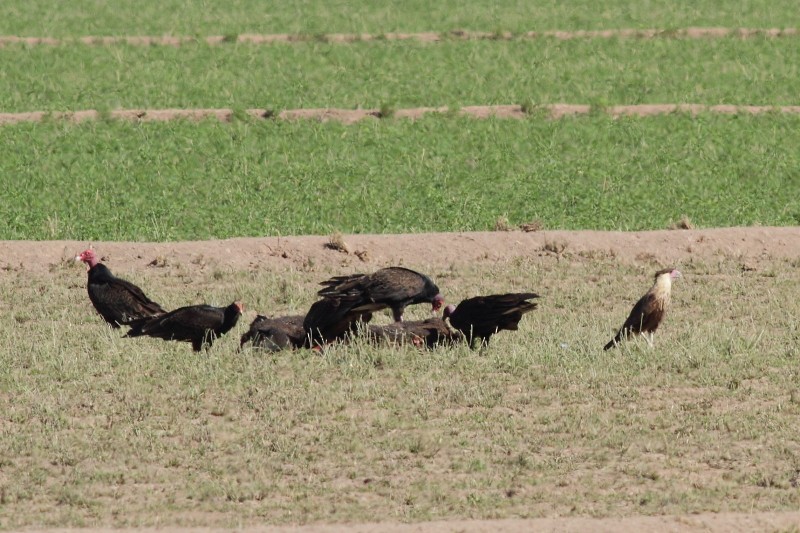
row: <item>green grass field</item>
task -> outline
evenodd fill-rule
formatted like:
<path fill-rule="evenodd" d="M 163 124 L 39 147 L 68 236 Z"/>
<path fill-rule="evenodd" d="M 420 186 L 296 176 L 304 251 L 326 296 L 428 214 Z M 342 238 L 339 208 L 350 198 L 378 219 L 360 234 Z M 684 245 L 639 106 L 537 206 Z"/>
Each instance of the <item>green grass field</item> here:
<path fill-rule="evenodd" d="M 757 271 L 743 272 L 738 257 L 699 258 L 683 266 L 684 278 L 674 288 L 673 306 L 652 350 L 636 341 L 608 353 L 600 349 L 650 280 L 651 266 L 621 266 L 613 257 L 585 259 L 567 256 L 489 263 L 430 271 L 451 302 L 473 294 L 528 288 L 542 292 L 541 308 L 523 318 L 520 331 L 499 333 L 483 356 L 463 347 L 424 352 L 412 348 L 376 349 L 361 343 L 333 348 L 322 355 L 306 352 L 269 355 L 234 349 L 253 312 L 300 313 L 313 301 L 312 288 L 337 269 L 322 264 L 310 271 L 244 272 L 186 264 L 130 273 L 125 265 L 111 263 L 114 272 L 132 280 L 169 308 L 198 300 L 222 303 L 242 297 L 252 311 L 206 354 L 193 354 L 187 345 L 148 339 L 124 339 L 103 324 L 87 300 L 83 266 L 63 264 L 44 274 L 8 270 L 0 279 L 4 300 L 29 302 L 24 307 L 5 304 L 2 313 L 13 326 L 0 328 L 0 407 L 2 413 L 0 527 L 189 525 L 236 526 L 258 523 L 393 521 L 479 517 L 591 516 L 797 509 L 800 493 L 792 487 L 800 459 L 796 436 L 798 408 L 798 305 L 795 263 L 762 261 Z M 414 306 L 408 316 L 425 316 L 425 310 Z"/>
<path fill-rule="evenodd" d="M 473 230 L 493 229 L 498 218 L 505 217 L 513 225 L 540 219 L 546 228 L 631 230 L 665 228 L 685 214 L 699 227 L 743 225 L 793 225 L 800 221 L 800 151 L 800 117 L 785 115 L 747 117 L 678 115 L 614 120 L 603 114 L 555 121 L 535 117 L 525 120 L 478 120 L 448 116 L 430 117 L 414 122 L 403 120 L 369 121 L 350 126 L 334 123 L 288 122 L 247 119 L 229 124 L 214 121 L 135 124 L 114 121 L 75 125 L 59 123 L 27 124 L 2 128 L 0 172 L 7 180 L 1 195 L 5 216 L 0 221 L 0 238 L 160 241 L 266 235 Z"/>
<path fill-rule="evenodd" d="M 566 2 L 529 2 L 522 0 L 503 0 L 499 2 L 473 0 L 466 4 L 453 1 L 432 3 L 419 0 L 386 2 L 306 0 L 292 3 L 254 0 L 175 0 L 107 3 L 89 0 L 62 3 L 57 7 L 45 0 L 4 2 L 0 7 L 0 34 L 64 37 L 86 35 L 160 35 L 164 34 L 191 35 L 250 33 L 298 33 L 418 31 L 442 31 L 460 28 L 491 31 L 498 29 L 513 31 L 564 29 L 597 29 L 627 27 L 636 28 L 702 26 L 792 27 L 800 25 L 800 16 L 792 0 L 749 0 L 733 4 L 704 0 L 690 6 L 651 0 L 633 3 L 620 0 L 597 2 L 582 0 Z"/>
<path fill-rule="evenodd" d="M 307 43 L 263 46 L 242 44 L 209 45 L 195 44 L 178 48 L 118 45 L 106 47 L 69 46 L 59 47 L 17 45 L 0 49 L 0 60 L 5 66 L 0 82 L 0 109 L 5 111 L 196 107 L 225 107 L 286 109 L 309 107 L 373 108 L 453 105 L 518 104 L 526 102 L 603 104 L 674 103 L 794 105 L 799 81 L 800 48 L 796 39 L 730 38 L 703 40 L 624 40 L 452 41 L 430 44 L 411 42 L 376 42 L 345 44 Z"/>

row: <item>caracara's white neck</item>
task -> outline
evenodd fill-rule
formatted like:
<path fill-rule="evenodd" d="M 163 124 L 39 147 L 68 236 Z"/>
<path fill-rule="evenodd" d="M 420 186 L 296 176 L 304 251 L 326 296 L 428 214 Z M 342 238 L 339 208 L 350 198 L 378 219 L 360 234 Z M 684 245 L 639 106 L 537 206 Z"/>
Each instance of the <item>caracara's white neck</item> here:
<path fill-rule="evenodd" d="M 671 290 L 671 285 L 672 279 L 670 273 L 665 273 L 658 276 L 652 289 L 651 290 L 658 298 L 669 299 Z"/>

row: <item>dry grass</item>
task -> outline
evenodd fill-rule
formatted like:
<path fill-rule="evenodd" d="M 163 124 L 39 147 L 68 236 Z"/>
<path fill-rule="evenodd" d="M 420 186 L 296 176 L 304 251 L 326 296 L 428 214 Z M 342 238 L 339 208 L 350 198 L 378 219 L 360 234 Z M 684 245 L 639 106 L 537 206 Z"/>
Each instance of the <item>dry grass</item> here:
<path fill-rule="evenodd" d="M 330 237 L 328 242 L 324 245 L 328 248 L 345 254 L 350 254 L 350 249 L 348 245 L 344 240 L 343 235 L 339 232 L 334 232 Z"/>
<path fill-rule="evenodd" d="M 689 217 L 685 214 L 676 222 L 674 222 L 669 225 L 668 229 L 675 230 L 684 230 L 693 229 L 694 227 Z"/>
<path fill-rule="evenodd" d="M 537 259 L 429 272 L 452 302 L 479 293 L 532 289 L 542 294 L 540 309 L 526 316 L 519 332 L 502 332 L 483 356 L 463 348 L 425 352 L 410 348 L 334 347 L 322 355 L 306 351 L 268 355 L 250 351 L 235 353 L 238 337 L 252 317 L 250 311 L 232 333 L 198 356 L 186 345 L 147 339 L 125 339 L 102 324 L 85 297 L 85 271 L 78 265 L 59 265 L 50 276 L 2 271 L 0 370 L 0 526 L 235 525 L 261 522 L 286 523 L 571 515 L 613 515 L 797 509 L 800 495 L 794 486 L 800 466 L 798 358 L 800 354 L 800 307 L 795 272 L 787 262 L 762 263 L 758 271 L 743 272 L 735 258 L 680 265 L 685 277 L 675 286 L 673 306 L 652 350 L 636 341 L 606 353 L 600 349 L 650 282 L 651 265 L 619 266 L 613 258 L 572 261 L 546 256 Z M 168 307 L 203 301 L 219 304 L 242 298 L 250 310 L 278 314 L 302 311 L 311 303 L 317 282 L 333 273 L 330 269 L 301 272 L 227 271 L 222 267 L 170 264 L 127 276 Z M 425 308 L 409 308 L 409 316 L 426 316 Z"/>

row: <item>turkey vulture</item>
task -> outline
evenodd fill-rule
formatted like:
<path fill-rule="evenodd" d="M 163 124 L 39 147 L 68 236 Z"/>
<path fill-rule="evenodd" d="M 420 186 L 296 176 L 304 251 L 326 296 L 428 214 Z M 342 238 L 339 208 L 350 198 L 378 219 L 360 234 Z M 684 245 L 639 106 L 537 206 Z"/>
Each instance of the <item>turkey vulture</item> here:
<path fill-rule="evenodd" d="M 445 321 L 440 318 L 430 318 L 422 321 L 412 321 L 398 322 L 383 326 L 370 326 L 368 333 L 370 341 L 377 343 L 399 344 L 406 343 L 432 348 L 438 345 L 450 345 L 454 344 L 463 338 L 461 333 L 451 330 Z"/>
<path fill-rule="evenodd" d="M 359 322 L 366 323 L 371 320 L 372 315 L 369 311 L 353 309 L 355 305 L 361 301 L 358 296 L 344 296 L 340 297 L 326 297 L 314 303 L 309 310 L 303 322 L 303 326 L 306 336 L 305 345 L 309 347 L 320 346 L 330 342 L 344 338 L 349 333 L 355 333 L 358 329 Z"/>
<path fill-rule="evenodd" d="M 252 341 L 254 347 L 262 348 L 273 352 L 285 349 L 302 347 L 305 341 L 306 335 L 303 326 L 304 316 L 298 315 L 270 318 L 259 314 L 252 322 L 248 331 L 241 338 L 240 349 L 248 342 Z"/>
<path fill-rule="evenodd" d="M 476 340 L 480 339 L 481 346 L 488 345 L 490 337 L 501 330 L 517 330 L 519 322 L 524 314 L 537 308 L 538 303 L 527 301 L 539 297 L 536 293 L 509 293 L 507 294 L 474 297 L 463 301 L 456 306 L 448 305 L 443 312 L 444 318 L 449 318 L 451 325 L 465 335 L 469 341 L 470 348 L 474 349 Z"/>
<path fill-rule="evenodd" d="M 135 320 L 150 318 L 162 315 L 167 312 L 159 304 L 149 299 L 139 287 L 125 280 L 114 276 L 108 268 L 99 261 L 93 249 L 89 248 L 75 257 L 75 260 L 85 262 L 88 267 L 88 278 L 87 289 L 89 297 L 94 306 L 103 319 L 114 328 L 118 328 L 122 325 L 128 325 Z"/>
<path fill-rule="evenodd" d="M 643 335 L 651 347 L 653 343 L 654 334 L 664 317 L 670 302 L 672 280 L 682 277 L 681 271 L 671 268 L 656 271 L 654 285 L 635 304 L 628 317 L 613 339 L 604 346 L 604 350 L 608 350 L 616 346 L 622 339 L 634 334 L 639 333 Z"/>
<path fill-rule="evenodd" d="M 242 302 L 235 302 L 224 308 L 207 305 L 197 305 L 182 307 L 160 316 L 148 319 L 141 319 L 131 323 L 131 330 L 127 333 L 126 337 L 148 336 L 167 340 L 184 341 L 191 342 L 194 351 L 200 351 L 205 343 L 209 348 L 215 339 L 222 336 L 235 326 L 244 309 Z"/>
<path fill-rule="evenodd" d="M 403 311 L 407 305 L 428 302 L 432 304 L 432 311 L 436 312 L 444 304 L 444 299 L 435 283 L 425 275 L 403 267 L 387 267 L 368 275 L 360 274 L 334 277 L 321 283 L 325 287 L 317 293 L 324 297 L 337 297 L 350 296 L 359 298 L 352 310 L 357 311 L 375 311 L 386 308 L 391 308 L 395 322 L 402 321 Z"/>

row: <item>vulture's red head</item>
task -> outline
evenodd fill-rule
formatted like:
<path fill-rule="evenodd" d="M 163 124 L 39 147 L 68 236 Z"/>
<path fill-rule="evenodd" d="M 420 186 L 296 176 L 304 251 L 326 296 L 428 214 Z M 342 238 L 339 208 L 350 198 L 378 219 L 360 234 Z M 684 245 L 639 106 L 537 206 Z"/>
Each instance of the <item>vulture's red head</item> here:
<path fill-rule="evenodd" d="M 450 317 L 455 310 L 456 306 L 452 304 L 445 306 L 443 313 L 443 318 L 445 319 Z"/>
<path fill-rule="evenodd" d="M 674 279 L 680 278 L 682 277 L 682 273 L 678 270 L 677 269 L 673 269 L 670 273 L 671 278 Z"/>
<path fill-rule="evenodd" d="M 75 261 L 81 261 L 87 264 L 88 267 L 91 268 L 95 266 L 98 262 L 98 260 L 94 249 L 89 248 L 75 257 Z"/>
<path fill-rule="evenodd" d="M 236 301 L 235 300 L 234 305 L 239 311 L 239 313 L 244 313 L 245 309 L 244 303 L 240 301 Z"/>
<path fill-rule="evenodd" d="M 432 313 L 436 313 L 443 305 L 445 300 L 441 294 L 437 294 L 432 300 L 431 302 L 432 306 Z"/>

